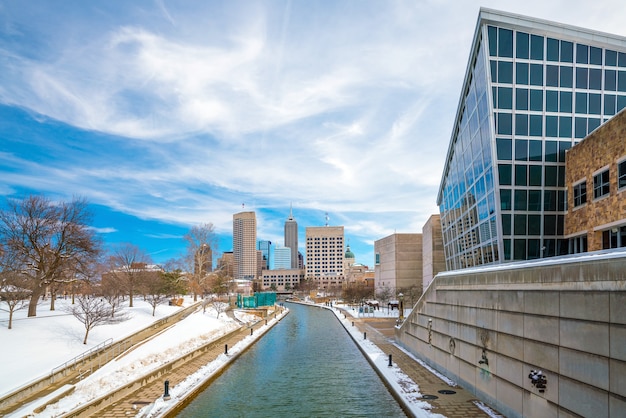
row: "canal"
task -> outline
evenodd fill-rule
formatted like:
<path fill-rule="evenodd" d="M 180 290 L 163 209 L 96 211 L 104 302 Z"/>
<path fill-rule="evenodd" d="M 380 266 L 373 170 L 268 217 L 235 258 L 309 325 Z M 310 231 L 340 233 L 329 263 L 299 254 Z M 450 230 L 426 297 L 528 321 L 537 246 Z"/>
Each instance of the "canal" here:
<path fill-rule="evenodd" d="M 183 418 L 204 417 L 406 417 L 403 411 L 336 318 L 333 313 L 325 309 L 288 303 L 291 312 L 237 360 L 203 392 L 196 397 L 178 416 Z"/>

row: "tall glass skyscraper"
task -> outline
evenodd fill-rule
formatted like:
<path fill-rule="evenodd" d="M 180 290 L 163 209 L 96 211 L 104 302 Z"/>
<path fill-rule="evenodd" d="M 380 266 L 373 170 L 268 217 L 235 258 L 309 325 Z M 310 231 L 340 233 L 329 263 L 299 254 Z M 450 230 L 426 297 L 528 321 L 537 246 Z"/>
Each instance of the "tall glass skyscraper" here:
<path fill-rule="evenodd" d="M 298 245 L 298 226 L 297 222 L 293 216 L 292 208 L 290 206 L 290 213 L 288 218 L 285 222 L 284 227 L 284 246 L 290 248 L 290 267 L 294 269 L 299 268 Z"/>
<path fill-rule="evenodd" d="M 568 244 L 564 231 L 564 216 L 566 212 L 565 152 L 597 127 L 626 106 L 626 38 L 604 33 L 488 9 L 481 9 L 476 28 L 437 201 L 440 211 L 447 269 L 452 270 L 486 264 L 567 254 Z"/>

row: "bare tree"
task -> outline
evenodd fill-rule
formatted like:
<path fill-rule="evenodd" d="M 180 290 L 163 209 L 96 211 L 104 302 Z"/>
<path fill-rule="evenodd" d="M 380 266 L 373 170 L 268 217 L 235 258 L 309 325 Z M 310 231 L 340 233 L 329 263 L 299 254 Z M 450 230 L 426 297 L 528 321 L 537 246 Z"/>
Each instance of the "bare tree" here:
<path fill-rule="evenodd" d="M 100 290 L 104 299 L 111 306 L 111 316 L 115 316 L 116 310 L 120 307 L 123 300 L 124 292 L 124 285 L 121 278 L 114 274 L 103 273 L 102 276 Z"/>
<path fill-rule="evenodd" d="M 187 245 L 187 252 L 185 257 L 187 273 L 189 280 L 189 287 L 194 296 L 195 303 L 198 295 L 204 292 L 209 273 L 212 271 L 212 263 L 213 253 L 216 251 L 218 242 L 212 222 L 207 224 L 202 224 L 192 227 L 188 233 L 183 237 Z"/>
<path fill-rule="evenodd" d="M 92 295 L 79 295 L 76 299 L 77 304 L 68 306 L 67 310 L 85 326 L 85 334 L 83 344 L 87 344 L 89 332 L 94 328 L 101 325 L 117 323 L 129 319 L 128 316 L 119 314 L 115 318 L 112 314 L 112 308 L 103 298 L 90 296 Z"/>
<path fill-rule="evenodd" d="M 129 307 L 133 307 L 133 298 L 146 267 L 146 266 L 152 262 L 149 256 L 137 246 L 130 243 L 126 243 L 118 246 L 109 259 L 110 270 L 106 274 L 111 274 L 116 276 L 124 286 L 129 297 Z"/>
<path fill-rule="evenodd" d="M 1 259 L 11 260 L 11 264 L 3 267 L 23 274 L 31 283 L 31 296 L 28 309 L 28 317 L 36 316 L 37 303 L 40 297 L 45 294 L 47 288 L 57 282 L 65 280 L 67 273 L 65 269 L 72 268 L 76 273 L 87 267 L 100 251 L 100 243 L 92 229 L 88 226 L 92 216 L 85 200 L 75 198 L 70 202 L 53 202 L 42 196 L 30 196 L 22 200 L 8 200 L 6 209 L 0 212 L 0 244 L 9 256 Z"/>
<path fill-rule="evenodd" d="M 224 312 L 228 309 L 229 305 L 228 303 L 215 298 L 212 303 L 213 307 L 217 314 L 217 319 L 219 319 L 220 314 Z"/>
<path fill-rule="evenodd" d="M 6 303 L 9 314 L 8 329 L 12 329 L 12 321 L 14 312 L 25 307 L 26 303 L 32 292 L 28 288 L 27 290 L 28 283 L 25 277 L 18 273 L 9 271 L 0 273 L 0 306 L 2 306 L 2 302 Z"/>

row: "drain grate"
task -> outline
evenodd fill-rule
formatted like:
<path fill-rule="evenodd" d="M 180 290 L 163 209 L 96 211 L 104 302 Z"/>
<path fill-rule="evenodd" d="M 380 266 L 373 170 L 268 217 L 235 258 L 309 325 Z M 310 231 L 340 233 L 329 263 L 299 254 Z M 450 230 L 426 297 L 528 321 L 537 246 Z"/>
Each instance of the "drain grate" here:
<path fill-rule="evenodd" d="M 434 395 L 430 395 L 424 394 L 426 395 L 422 395 L 422 399 L 432 399 L 430 400 L 438 399 L 438 396 Z"/>
<path fill-rule="evenodd" d="M 456 394 L 456 392 L 452 390 L 439 390 L 438 393 L 448 395 Z"/>

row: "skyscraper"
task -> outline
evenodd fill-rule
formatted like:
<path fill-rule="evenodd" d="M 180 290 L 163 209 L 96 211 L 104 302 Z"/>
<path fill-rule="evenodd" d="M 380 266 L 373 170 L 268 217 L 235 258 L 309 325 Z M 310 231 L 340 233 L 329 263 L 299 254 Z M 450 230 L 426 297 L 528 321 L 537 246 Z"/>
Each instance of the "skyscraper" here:
<path fill-rule="evenodd" d="M 285 221 L 284 228 L 284 246 L 291 249 L 291 268 L 295 269 L 299 268 L 298 261 L 298 224 L 293 216 L 292 209 L 290 206 L 290 211 L 289 218 Z"/>
<path fill-rule="evenodd" d="M 255 212 L 250 211 L 248 212 L 241 212 L 233 215 L 233 250 L 235 265 L 235 279 L 242 280 L 253 280 L 257 274 L 256 226 L 256 219 Z"/>
<path fill-rule="evenodd" d="M 599 126 L 626 106 L 626 38 L 590 30 L 482 8 L 479 15 L 437 200 L 440 210 L 447 270 L 486 264 L 567 254 L 568 244 L 564 231 L 564 216 L 566 212 L 565 152 Z"/>

